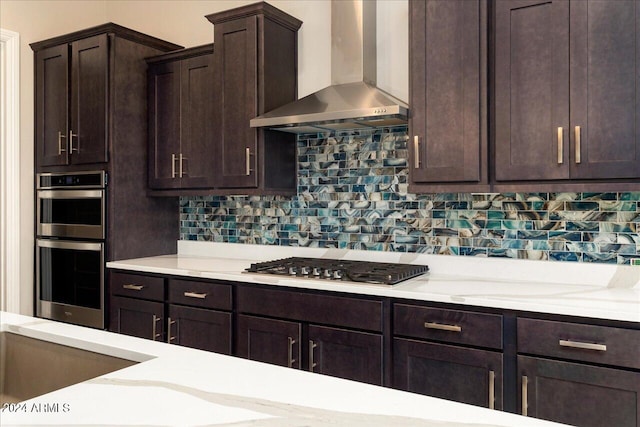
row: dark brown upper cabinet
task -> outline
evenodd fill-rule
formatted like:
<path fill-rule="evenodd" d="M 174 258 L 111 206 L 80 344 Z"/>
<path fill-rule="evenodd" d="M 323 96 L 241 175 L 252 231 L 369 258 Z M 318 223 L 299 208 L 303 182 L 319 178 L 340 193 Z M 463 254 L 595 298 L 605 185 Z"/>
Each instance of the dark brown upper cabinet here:
<path fill-rule="evenodd" d="M 586 1 L 572 2 L 564 0 L 496 0 L 495 11 L 495 171 L 496 188 L 503 189 L 529 182 L 551 190 L 563 188 L 563 183 L 581 184 L 594 188 L 603 181 L 622 189 L 637 187 L 640 176 L 640 130 L 636 127 L 640 116 L 640 67 L 635 60 L 640 50 L 640 1 Z"/>
<path fill-rule="evenodd" d="M 131 63 L 134 59 L 144 64 L 142 57 L 181 47 L 111 23 L 31 44 L 35 54 L 35 154 L 37 171 L 53 171 L 61 168 L 76 169 L 91 167 L 106 168 L 105 164 L 110 160 L 112 145 L 121 138 L 121 132 L 126 132 L 127 119 L 117 120 L 114 106 L 121 90 L 128 90 L 123 82 L 135 68 Z"/>
<path fill-rule="evenodd" d="M 36 52 L 36 135 L 37 161 L 40 166 L 104 163 L 108 161 L 107 142 L 107 119 L 106 114 L 108 91 L 108 37 L 106 33 L 96 36 L 52 47 Z"/>
<path fill-rule="evenodd" d="M 215 174 L 215 192 L 225 194 L 291 194 L 296 192 L 296 135 L 281 132 L 252 128 L 249 124 L 250 119 L 296 99 L 297 93 L 297 31 L 303 23 L 295 18 L 266 3 L 262 2 L 206 16 L 214 26 L 215 53 L 213 58 L 214 104 L 212 119 L 215 144 L 211 166 Z"/>
<path fill-rule="evenodd" d="M 213 89 L 213 45 L 210 44 L 148 58 L 149 114 L 149 186 L 152 190 L 210 188 L 214 187 L 214 138 L 212 133 L 211 118 L 215 96 Z"/>
<path fill-rule="evenodd" d="M 454 1 L 420 0 L 409 2 L 410 112 L 409 154 L 410 168 L 410 190 L 415 192 L 462 191 L 488 191 L 487 164 L 487 80 L 486 73 L 487 51 L 487 2 L 477 0 L 460 0 Z"/>

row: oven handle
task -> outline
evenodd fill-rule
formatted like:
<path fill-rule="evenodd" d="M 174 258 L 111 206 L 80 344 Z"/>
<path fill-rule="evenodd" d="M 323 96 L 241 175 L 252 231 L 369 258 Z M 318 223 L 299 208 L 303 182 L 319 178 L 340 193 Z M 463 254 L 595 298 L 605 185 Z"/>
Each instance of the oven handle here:
<path fill-rule="evenodd" d="M 38 247 L 42 247 L 60 249 L 84 250 L 89 251 L 98 251 L 98 252 L 103 250 L 103 243 L 91 242 L 86 242 L 64 241 L 59 240 L 37 239 L 36 243 Z"/>
<path fill-rule="evenodd" d="M 37 193 L 39 199 L 68 199 L 89 198 L 100 199 L 104 197 L 104 190 L 39 190 Z"/>

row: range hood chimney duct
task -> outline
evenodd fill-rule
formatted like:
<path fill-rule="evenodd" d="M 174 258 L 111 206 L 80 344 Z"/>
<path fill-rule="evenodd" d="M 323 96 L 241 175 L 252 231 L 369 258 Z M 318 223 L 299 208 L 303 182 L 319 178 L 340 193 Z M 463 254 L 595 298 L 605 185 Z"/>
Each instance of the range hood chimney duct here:
<path fill-rule="evenodd" d="M 273 110 L 251 120 L 250 127 L 262 127 L 295 133 L 301 133 L 398 125 L 407 124 L 408 108 L 407 104 L 376 87 L 376 0 L 331 0 L 331 86 L 293 102 Z"/>

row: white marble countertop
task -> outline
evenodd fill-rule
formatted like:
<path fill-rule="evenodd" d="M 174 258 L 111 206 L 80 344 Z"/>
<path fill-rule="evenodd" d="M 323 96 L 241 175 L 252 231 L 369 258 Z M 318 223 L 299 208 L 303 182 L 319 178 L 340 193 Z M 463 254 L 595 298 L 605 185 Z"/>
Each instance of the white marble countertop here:
<path fill-rule="evenodd" d="M 390 297 L 422 301 L 452 303 L 473 306 L 526 311 L 632 322 L 640 322 L 640 266 L 620 266 L 614 265 L 541 261 L 364 251 L 263 246 L 257 245 L 178 241 L 178 254 L 109 262 L 109 268 L 247 283 L 252 283 Z M 426 264 L 430 267 L 430 273 L 393 286 L 330 281 L 245 273 L 244 269 L 253 262 L 288 257 L 299 256 Z"/>
<path fill-rule="evenodd" d="M 63 323 L 0 312 L 0 330 L 141 362 L 135 365 L 28 400 L 19 405 L 3 408 L 0 417 L 2 426 L 21 425 L 130 425 L 167 426 L 190 425 L 276 426 L 280 427 L 313 426 L 385 427 L 422 426 L 446 427 L 461 426 L 547 426 L 560 425 L 506 413 L 419 395 L 247 360 Z"/>

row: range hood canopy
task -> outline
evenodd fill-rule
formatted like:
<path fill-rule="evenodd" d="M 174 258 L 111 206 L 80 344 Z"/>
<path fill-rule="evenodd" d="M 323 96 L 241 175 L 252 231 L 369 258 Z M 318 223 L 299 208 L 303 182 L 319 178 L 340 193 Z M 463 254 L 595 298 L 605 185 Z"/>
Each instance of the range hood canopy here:
<path fill-rule="evenodd" d="M 331 0 L 332 23 L 331 28 L 331 69 L 332 85 L 298 100 L 275 109 L 255 118 L 250 121 L 250 127 L 262 127 L 295 133 L 301 133 L 398 125 L 407 123 L 408 107 L 406 103 L 376 87 L 376 2 L 369 0 Z"/>

